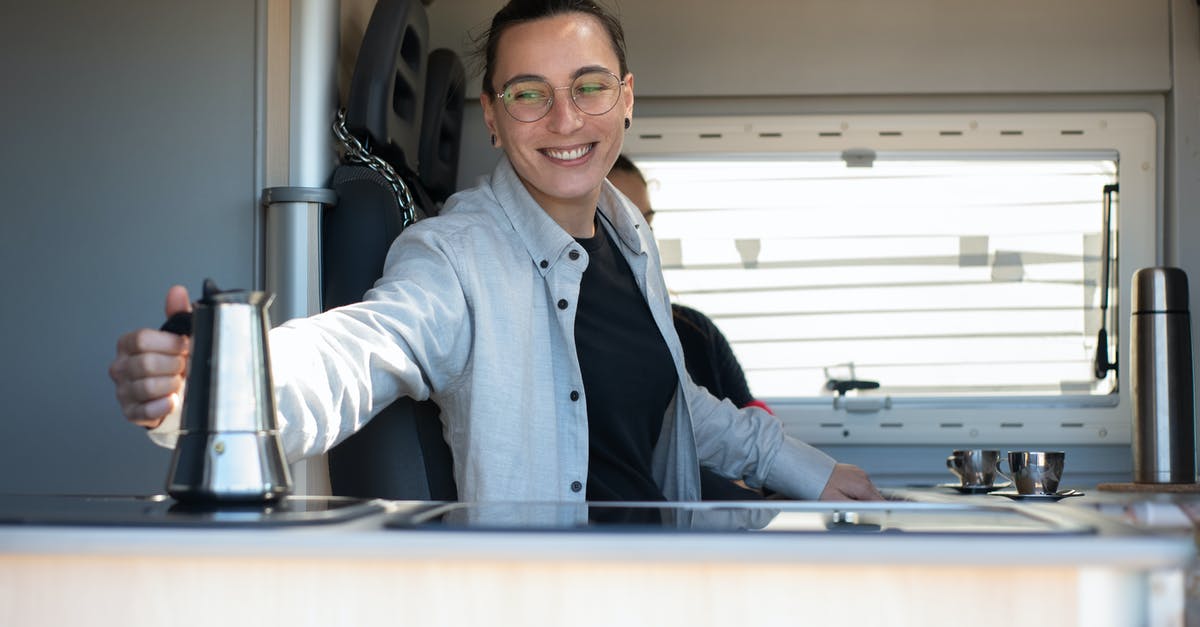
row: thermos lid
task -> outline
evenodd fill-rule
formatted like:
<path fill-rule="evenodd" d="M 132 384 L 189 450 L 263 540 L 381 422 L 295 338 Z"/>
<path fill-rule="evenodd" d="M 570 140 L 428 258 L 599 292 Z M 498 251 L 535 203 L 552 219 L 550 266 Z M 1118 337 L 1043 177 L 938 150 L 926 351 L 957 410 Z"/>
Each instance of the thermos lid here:
<path fill-rule="evenodd" d="M 1181 269 L 1173 267 L 1148 267 L 1134 271 L 1132 283 L 1132 313 L 1173 312 L 1187 313 L 1189 309 L 1189 299 L 1186 273 Z"/>

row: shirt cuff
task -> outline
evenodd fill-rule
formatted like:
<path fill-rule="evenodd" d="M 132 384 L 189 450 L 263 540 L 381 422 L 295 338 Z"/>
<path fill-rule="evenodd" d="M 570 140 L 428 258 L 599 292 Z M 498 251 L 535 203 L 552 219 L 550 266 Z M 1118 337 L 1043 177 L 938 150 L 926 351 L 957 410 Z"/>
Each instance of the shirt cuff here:
<path fill-rule="evenodd" d="M 181 425 L 182 402 L 178 402 L 173 410 L 169 413 L 157 427 L 147 430 L 147 435 L 153 443 L 163 448 L 174 449 L 177 441 Z M 180 399 L 182 399 L 184 391 L 180 390 Z"/>
<path fill-rule="evenodd" d="M 785 435 L 783 444 L 773 459 L 764 484 L 769 489 L 794 498 L 817 499 L 830 479 L 836 462 L 832 457 L 816 448 L 789 436 Z"/>

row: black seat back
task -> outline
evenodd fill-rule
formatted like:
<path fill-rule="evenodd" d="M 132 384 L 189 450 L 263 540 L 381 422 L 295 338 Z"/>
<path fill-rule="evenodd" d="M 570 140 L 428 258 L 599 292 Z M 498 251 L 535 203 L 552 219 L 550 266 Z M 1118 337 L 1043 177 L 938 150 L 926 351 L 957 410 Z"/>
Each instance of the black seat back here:
<path fill-rule="evenodd" d="M 424 103 L 424 119 L 420 134 L 419 157 L 419 178 L 433 201 L 441 205 L 456 189 L 459 158 L 461 149 L 462 125 L 466 85 L 465 69 L 457 54 L 449 49 L 437 49 L 430 53 L 427 66 L 427 76 Z"/>
<path fill-rule="evenodd" d="M 455 53 L 441 49 L 427 56 L 428 26 L 424 8 L 416 0 L 379 0 L 368 24 L 352 80 L 346 110 L 346 127 L 352 135 L 388 164 L 412 195 L 416 219 L 432 216 L 455 187 L 466 76 Z M 331 487 L 335 495 L 397 499 L 457 500 L 451 452 L 444 439 L 438 408 L 434 403 L 402 398 L 382 410 L 365 427 L 328 452 Z M 322 297 L 325 310 L 360 300 L 381 275 L 388 248 L 406 225 L 403 210 L 387 177 L 376 167 L 346 162 L 335 170 L 330 185 L 339 195 L 338 204 L 322 216 Z"/>
<path fill-rule="evenodd" d="M 373 153 L 396 165 L 403 165 L 406 170 L 416 171 L 424 104 L 429 34 L 428 20 L 422 3 L 412 0 L 378 0 L 365 31 L 352 77 L 346 105 L 346 125 L 350 132 L 366 143 Z"/>

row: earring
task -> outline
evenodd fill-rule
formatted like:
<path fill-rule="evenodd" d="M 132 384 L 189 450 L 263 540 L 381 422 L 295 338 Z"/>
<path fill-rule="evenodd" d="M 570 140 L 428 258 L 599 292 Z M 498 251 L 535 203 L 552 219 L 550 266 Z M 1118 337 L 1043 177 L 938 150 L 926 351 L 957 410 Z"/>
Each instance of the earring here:
<path fill-rule="evenodd" d="M 494 148 L 497 144 L 497 140 L 496 135 L 492 134 L 490 137 L 491 144 Z"/>
<path fill-rule="evenodd" d="M 624 119 L 624 127 L 627 131 L 631 126 L 631 119 L 627 117 L 627 118 Z"/>

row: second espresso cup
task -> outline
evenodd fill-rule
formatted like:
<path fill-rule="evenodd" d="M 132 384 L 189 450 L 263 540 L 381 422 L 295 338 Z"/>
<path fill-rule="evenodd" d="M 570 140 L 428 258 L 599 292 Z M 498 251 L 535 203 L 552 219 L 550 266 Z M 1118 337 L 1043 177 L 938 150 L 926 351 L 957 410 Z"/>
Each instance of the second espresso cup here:
<path fill-rule="evenodd" d="M 1049 495 L 1057 493 L 1065 462 L 1065 453 L 1060 451 L 1008 451 L 1008 462 L 1012 480 L 1019 494 L 1024 495 Z"/>
<path fill-rule="evenodd" d="M 967 488 L 991 487 L 999 474 L 1000 452 L 996 450 L 969 449 L 965 450 L 956 450 L 947 458 L 946 463 L 948 469 L 960 478 L 962 487 Z"/>

